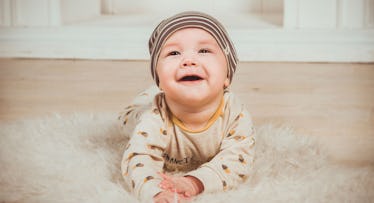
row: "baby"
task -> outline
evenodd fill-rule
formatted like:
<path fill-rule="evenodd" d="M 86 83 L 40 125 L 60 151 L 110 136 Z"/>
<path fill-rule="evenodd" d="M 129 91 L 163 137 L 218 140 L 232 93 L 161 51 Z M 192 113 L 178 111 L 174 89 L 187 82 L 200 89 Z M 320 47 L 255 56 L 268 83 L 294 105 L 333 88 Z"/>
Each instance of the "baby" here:
<path fill-rule="evenodd" d="M 232 80 L 238 61 L 234 47 L 224 27 L 214 18 L 206 14 L 198 12 L 183 12 L 161 22 L 154 30 L 149 40 L 149 49 L 151 57 L 151 69 L 152 75 L 158 87 L 154 86 L 138 96 L 121 114 L 119 118 L 122 130 L 130 139 L 125 149 L 121 166 L 123 178 L 132 192 L 140 201 L 149 202 L 173 202 L 177 199 L 181 200 L 188 199 L 201 193 L 205 193 L 225 191 L 236 187 L 248 177 L 254 155 L 255 135 L 251 119 L 246 109 L 228 88 Z"/>

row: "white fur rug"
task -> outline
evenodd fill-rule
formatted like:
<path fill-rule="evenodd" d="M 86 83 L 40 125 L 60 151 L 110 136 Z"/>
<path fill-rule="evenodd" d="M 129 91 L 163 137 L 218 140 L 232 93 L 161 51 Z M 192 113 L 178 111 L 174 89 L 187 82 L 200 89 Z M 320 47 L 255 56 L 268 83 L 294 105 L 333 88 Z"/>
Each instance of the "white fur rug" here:
<path fill-rule="evenodd" d="M 136 202 L 123 188 L 120 173 L 120 162 L 122 151 L 126 141 L 117 130 L 115 113 L 79 114 L 66 117 L 57 116 L 41 119 L 4 123 L 0 124 L 0 202 L 130 202 Z M 295 135 L 288 127 L 276 128 L 269 126 L 258 127 L 257 153 L 252 177 L 244 184 L 235 190 L 218 194 L 205 194 L 196 198 L 194 202 L 334 202 L 374 202 L 374 169 L 369 167 L 363 168 L 353 168 L 335 165 L 327 160 L 323 149 L 307 136 Z"/>

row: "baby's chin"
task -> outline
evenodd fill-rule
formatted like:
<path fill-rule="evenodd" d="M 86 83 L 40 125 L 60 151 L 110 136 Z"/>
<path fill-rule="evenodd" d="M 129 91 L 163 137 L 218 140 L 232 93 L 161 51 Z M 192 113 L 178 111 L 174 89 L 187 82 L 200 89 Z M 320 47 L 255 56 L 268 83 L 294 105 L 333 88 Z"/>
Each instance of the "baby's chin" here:
<path fill-rule="evenodd" d="M 187 88 L 190 87 L 192 88 L 201 86 L 206 81 L 204 80 L 200 79 L 202 80 L 181 80 L 177 82 L 177 84 L 182 86 L 186 86 Z"/>
<path fill-rule="evenodd" d="M 175 94 L 169 96 L 174 96 L 172 97 L 178 101 L 176 102 L 189 106 L 198 106 L 203 104 L 212 99 L 216 96 L 211 94 L 212 93 L 208 88 L 204 88 L 193 86 L 186 88 L 182 88 Z M 166 92 L 166 96 L 168 96 Z"/>

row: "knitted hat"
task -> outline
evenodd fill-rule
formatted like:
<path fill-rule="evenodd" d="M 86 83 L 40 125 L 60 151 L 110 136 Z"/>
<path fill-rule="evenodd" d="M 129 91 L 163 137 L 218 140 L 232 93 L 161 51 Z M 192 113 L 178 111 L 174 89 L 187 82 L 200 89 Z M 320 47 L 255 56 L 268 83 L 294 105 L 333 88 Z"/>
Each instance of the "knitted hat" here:
<path fill-rule="evenodd" d="M 226 30 L 220 22 L 211 16 L 200 12 L 189 11 L 187 12 L 183 12 L 175 15 L 162 21 L 155 29 L 152 34 L 149 40 L 149 50 L 151 57 L 151 68 L 152 76 L 158 86 L 159 84 L 159 79 L 156 71 L 156 67 L 160 53 L 162 47 L 168 38 L 174 33 L 179 30 L 186 28 L 199 28 L 204 30 L 211 34 L 215 39 L 225 55 L 228 66 L 228 77 L 231 81 L 237 65 L 238 60 L 234 46 L 228 35 Z"/>

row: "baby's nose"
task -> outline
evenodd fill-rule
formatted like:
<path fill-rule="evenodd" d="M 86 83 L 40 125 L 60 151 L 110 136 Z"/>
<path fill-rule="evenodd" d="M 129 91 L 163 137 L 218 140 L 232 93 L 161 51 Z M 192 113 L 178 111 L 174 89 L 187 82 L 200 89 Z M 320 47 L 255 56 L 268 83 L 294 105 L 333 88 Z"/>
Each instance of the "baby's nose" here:
<path fill-rule="evenodd" d="M 199 65 L 198 60 L 196 55 L 197 54 L 192 51 L 190 52 L 185 52 L 183 55 L 183 57 L 181 62 L 181 66 L 184 67 L 190 67 L 188 66 L 194 67 Z"/>
<path fill-rule="evenodd" d="M 182 63 L 182 66 L 185 67 L 192 66 L 196 66 L 196 63 L 193 59 L 189 58 L 188 59 L 184 59 Z"/>

